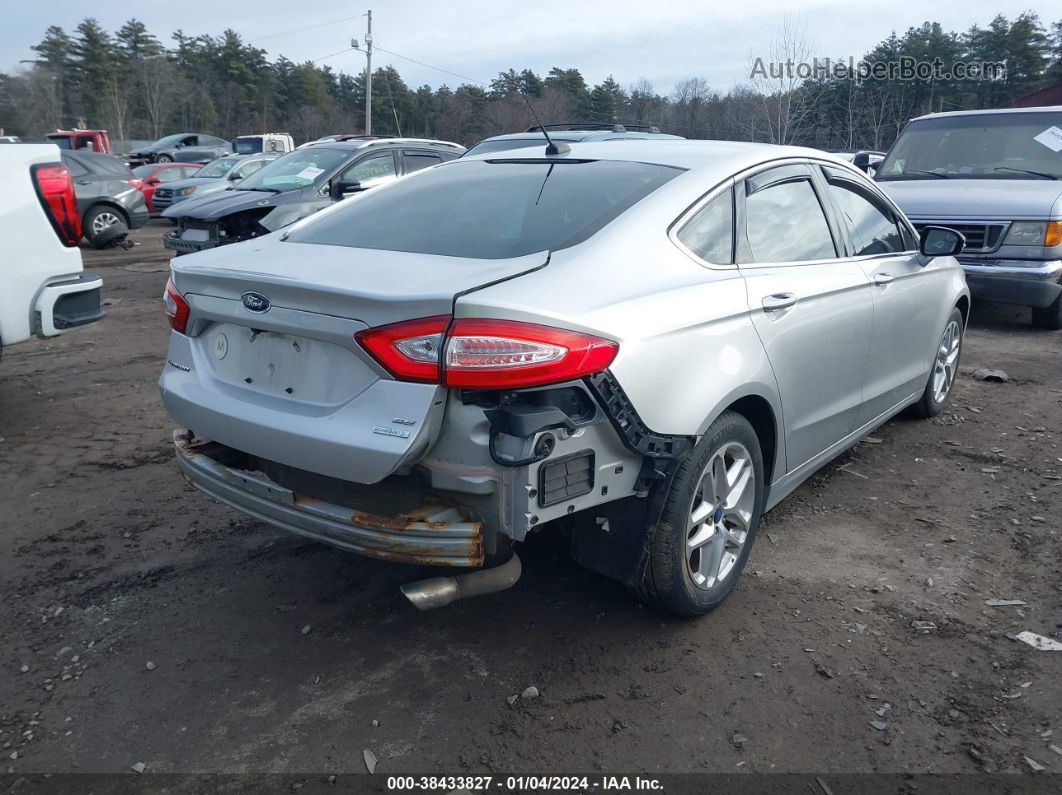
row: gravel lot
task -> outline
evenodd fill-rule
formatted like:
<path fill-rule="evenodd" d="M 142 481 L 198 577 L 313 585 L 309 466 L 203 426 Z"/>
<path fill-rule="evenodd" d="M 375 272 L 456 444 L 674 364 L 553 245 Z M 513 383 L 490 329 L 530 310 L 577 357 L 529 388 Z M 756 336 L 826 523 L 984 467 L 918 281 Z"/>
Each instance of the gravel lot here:
<path fill-rule="evenodd" d="M 523 545 L 525 576 L 511 591 L 419 614 L 400 595 L 397 586 L 426 572 L 364 559 L 272 530 L 204 497 L 180 479 L 155 384 L 164 357 L 167 329 L 159 300 L 168 266 L 147 253 L 148 245 L 88 258 L 104 275 L 108 319 L 89 330 L 9 350 L 0 368 L 0 772 L 124 772 L 142 762 L 148 771 L 328 773 L 364 772 L 363 749 L 378 756 L 377 775 L 418 772 L 990 772 L 1034 775 L 1026 756 L 1051 772 L 1062 771 L 1062 653 L 1036 650 L 1011 638 L 1020 630 L 1062 636 L 1062 334 L 1031 330 L 1026 311 L 976 306 L 951 413 L 931 421 L 896 419 L 822 471 L 768 516 L 742 582 L 722 608 L 700 621 L 675 620 L 637 606 L 617 584 L 576 567 L 548 535 Z M 1012 377 L 1006 384 L 976 382 L 969 374 L 978 367 L 1000 367 Z M 144 241 L 164 230 L 157 221 L 137 235 Z M 996 598 L 1023 600 L 1024 606 L 989 607 Z M 532 684 L 541 696 L 507 702 Z M 918 633 L 914 621 L 931 622 L 935 629 Z"/>

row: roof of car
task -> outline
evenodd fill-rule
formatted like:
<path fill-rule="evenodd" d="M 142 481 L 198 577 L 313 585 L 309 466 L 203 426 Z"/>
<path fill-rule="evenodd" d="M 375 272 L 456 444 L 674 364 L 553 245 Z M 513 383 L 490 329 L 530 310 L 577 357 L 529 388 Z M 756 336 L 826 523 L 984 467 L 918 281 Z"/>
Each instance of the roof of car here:
<path fill-rule="evenodd" d="M 836 156 L 816 149 L 759 143 L 705 140 L 665 139 L 655 138 L 649 139 L 633 139 L 603 142 L 599 141 L 570 143 L 570 153 L 549 159 L 558 161 L 585 159 L 641 162 L 709 172 L 718 171 L 721 178 L 766 161 L 796 157 L 832 161 L 850 168 L 850 164 Z M 459 162 L 474 160 L 490 160 L 494 161 L 545 157 L 544 148 L 536 146 L 462 157 Z"/>
<path fill-rule="evenodd" d="M 550 131 L 550 137 L 554 140 L 568 143 L 583 141 L 623 140 L 684 140 L 681 136 L 641 131 L 633 131 L 617 132 L 610 129 L 604 130 L 564 130 Z M 486 141 L 515 140 L 545 140 L 543 133 L 536 130 L 492 136 L 479 141 L 477 145 Z"/>
<path fill-rule="evenodd" d="M 951 111 L 927 114 L 911 119 L 913 121 L 934 118 L 996 114 L 1037 113 L 1058 113 L 1062 112 L 1062 105 L 1056 105 L 1054 106 L 1047 106 L 1016 108 L 1006 108 L 977 110 Z"/>
<path fill-rule="evenodd" d="M 77 162 L 86 167 L 94 170 L 100 168 L 111 173 L 129 171 L 128 167 L 123 159 L 116 155 L 108 153 L 94 152 L 83 150 L 61 150 L 61 158 L 68 158 Z"/>
<path fill-rule="evenodd" d="M 464 151 L 465 147 L 457 143 L 439 140 L 415 138 L 381 138 L 370 140 L 358 139 L 342 141 L 323 141 L 313 142 L 315 147 L 325 147 L 355 150 L 371 147 L 402 146 L 416 145 L 421 146 L 432 146 L 443 147 L 451 149 L 455 148 Z"/>

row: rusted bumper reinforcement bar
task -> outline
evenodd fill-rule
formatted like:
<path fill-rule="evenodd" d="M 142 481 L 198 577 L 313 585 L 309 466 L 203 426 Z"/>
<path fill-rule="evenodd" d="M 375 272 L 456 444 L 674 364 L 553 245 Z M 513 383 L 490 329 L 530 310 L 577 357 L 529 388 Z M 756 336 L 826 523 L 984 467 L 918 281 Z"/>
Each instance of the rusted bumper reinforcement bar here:
<path fill-rule="evenodd" d="M 208 455 L 212 443 L 193 439 L 188 430 L 178 429 L 172 433 L 181 472 L 191 484 L 213 498 L 274 526 L 367 556 L 391 561 L 425 565 L 464 566 L 481 566 L 485 560 L 481 522 L 469 521 L 456 507 L 444 505 L 425 505 L 415 510 L 394 516 L 375 515 L 300 495 L 268 478 L 264 474 L 226 466 Z"/>

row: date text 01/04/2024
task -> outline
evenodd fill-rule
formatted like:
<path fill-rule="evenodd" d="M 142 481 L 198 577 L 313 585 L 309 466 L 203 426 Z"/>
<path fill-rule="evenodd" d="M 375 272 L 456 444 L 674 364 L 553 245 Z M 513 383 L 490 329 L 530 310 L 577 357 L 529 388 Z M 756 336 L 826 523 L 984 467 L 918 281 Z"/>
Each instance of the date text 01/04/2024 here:
<path fill-rule="evenodd" d="M 450 791 L 454 790 L 481 791 L 499 790 L 516 792 L 525 791 L 572 791 L 576 792 L 597 791 L 658 791 L 663 789 L 662 782 L 655 778 L 638 776 L 607 776 L 595 777 L 581 776 L 522 775 L 516 776 L 394 776 L 387 778 L 387 790 L 392 791 Z"/>

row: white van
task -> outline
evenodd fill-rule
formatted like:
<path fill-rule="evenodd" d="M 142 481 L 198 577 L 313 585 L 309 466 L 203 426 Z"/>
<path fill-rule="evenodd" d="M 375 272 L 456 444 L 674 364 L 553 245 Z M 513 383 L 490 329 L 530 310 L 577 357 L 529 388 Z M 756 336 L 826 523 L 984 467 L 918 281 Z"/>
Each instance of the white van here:
<path fill-rule="evenodd" d="M 259 134 L 237 136 L 232 142 L 234 154 L 244 155 L 266 153 L 285 153 L 295 150 L 293 138 L 290 133 L 263 133 Z"/>

